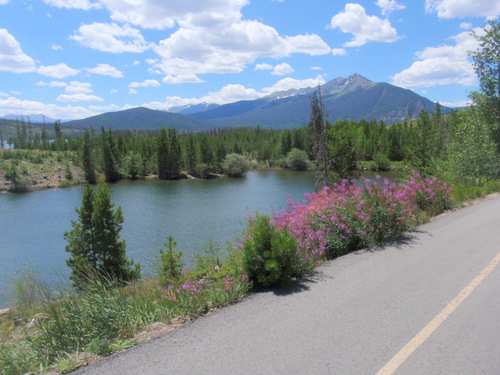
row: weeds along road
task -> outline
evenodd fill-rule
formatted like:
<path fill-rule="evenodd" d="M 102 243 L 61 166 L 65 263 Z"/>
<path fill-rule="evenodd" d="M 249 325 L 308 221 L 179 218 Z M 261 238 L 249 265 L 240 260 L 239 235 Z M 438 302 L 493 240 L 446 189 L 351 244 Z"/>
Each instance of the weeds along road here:
<path fill-rule="evenodd" d="M 318 273 L 311 281 L 295 284 L 290 290 L 271 290 L 259 293 L 237 304 L 89 367 L 81 369 L 75 374 L 117 374 L 121 375 L 174 374 L 442 374 L 500 374 L 500 265 L 496 265 L 500 259 L 500 198 L 496 197 L 452 213 L 420 227 L 396 243 L 371 251 L 361 251 L 342 257 L 319 268 Z"/>

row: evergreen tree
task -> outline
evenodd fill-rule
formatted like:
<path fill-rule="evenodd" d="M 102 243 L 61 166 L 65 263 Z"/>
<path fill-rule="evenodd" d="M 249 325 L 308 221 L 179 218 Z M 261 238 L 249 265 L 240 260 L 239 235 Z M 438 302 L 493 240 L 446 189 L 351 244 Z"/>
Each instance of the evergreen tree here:
<path fill-rule="evenodd" d="M 335 180 L 339 180 L 348 178 L 351 172 L 355 167 L 355 140 L 354 135 L 355 129 L 349 122 L 338 122 L 331 127 L 328 134 L 328 139 L 327 143 L 331 157 L 331 168 L 332 178 Z"/>
<path fill-rule="evenodd" d="M 435 171 L 435 162 L 434 158 L 435 142 L 435 132 L 432 126 L 429 114 L 424 110 L 422 110 L 419 115 L 420 116 L 414 129 L 413 135 L 410 146 L 411 149 L 410 154 L 410 160 L 413 167 L 419 172 L 424 175 L 432 175 Z"/>
<path fill-rule="evenodd" d="M 167 164 L 168 168 L 168 179 L 177 179 L 180 177 L 181 161 L 181 151 L 176 129 L 170 128 L 168 131 L 168 139 L 169 143 L 168 150 L 168 160 Z"/>
<path fill-rule="evenodd" d="M 75 287 L 82 288 L 92 278 L 99 277 L 104 282 L 113 282 L 109 285 L 120 285 L 140 279 L 140 266 L 131 267 L 135 264 L 132 260 L 127 259 L 125 251 L 126 244 L 124 240 L 120 240 L 120 232 L 122 228 L 123 218 L 121 207 L 114 211 L 108 188 L 104 181 L 100 181 L 96 192 L 90 184 L 85 186 L 82 199 L 82 207 L 75 209 L 79 217 L 78 221 L 72 221 L 72 230 L 63 234 L 68 243 L 65 250 L 71 255 L 66 261 L 72 272 L 70 278 L 73 282 Z"/>
<path fill-rule="evenodd" d="M 185 150 L 186 150 L 185 155 L 185 166 L 186 170 L 188 173 L 192 173 L 195 171 L 197 162 L 197 154 L 194 140 L 194 136 L 191 134 L 189 134 L 188 137 Z"/>
<path fill-rule="evenodd" d="M 315 189 L 318 190 L 331 182 L 330 169 L 330 161 L 331 161 L 328 148 L 326 144 L 329 124 L 325 120 L 325 113 L 320 88 L 318 86 L 318 92 L 314 92 L 311 97 L 310 108 L 311 111 L 310 116 L 309 131 L 311 135 L 311 159 L 316 167 L 315 184 Z"/>
<path fill-rule="evenodd" d="M 82 161 L 84 173 L 84 177 L 87 182 L 94 185 L 97 181 L 95 170 L 95 167 L 93 153 L 94 143 L 90 133 L 87 128 L 84 132 L 82 144 Z"/>
<path fill-rule="evenodd" d="M 165 180 L 169 178 L 168 168 L 169 154 L 169 149 L 168 144 L 167 133 L 164 127 L 161 127 L 157 141 L 157 155 L 158 171 L 158 175 L 159 179 Z"/>
<path fill-rule="evenodd" d="M 101 138 L 100 140 L 103 158 L 103 167 L 106 181 L 111 182 L 117 182 L 120 178 L 120 174 L 118 170 L 116 158 L 115 151 L 113 136 L 110 128 L 109 133 L 106 133 L 104 127 L 101 127 Z"/>

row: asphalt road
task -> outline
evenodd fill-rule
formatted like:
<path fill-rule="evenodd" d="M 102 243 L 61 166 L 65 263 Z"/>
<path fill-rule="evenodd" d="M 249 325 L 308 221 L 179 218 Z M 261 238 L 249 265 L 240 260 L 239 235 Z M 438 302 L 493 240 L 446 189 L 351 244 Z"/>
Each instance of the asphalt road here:
<path fill-rule="evenodd" d="M 496 197 L 452 213 L 420 227 L 399 241 L 379 249 L 353 253 L 321 266 L 313 280 L 297 284 L 289 290 L 271 290 L 257 294 L 237 304 L 86 368 L 80 369 L 76 374 L 191 374 L 376 374 L 385 366 L 389 374 L 500 374 L 500 266 L 490 263 L 500 252 L 500 198 Z M 394 363 L 393 357 L 417 335 L 421 340 Z M 429 324 L 431 328 L 424 340 L 418 333 Z M 453 301 L 458 296 L 461 302 Z"/>

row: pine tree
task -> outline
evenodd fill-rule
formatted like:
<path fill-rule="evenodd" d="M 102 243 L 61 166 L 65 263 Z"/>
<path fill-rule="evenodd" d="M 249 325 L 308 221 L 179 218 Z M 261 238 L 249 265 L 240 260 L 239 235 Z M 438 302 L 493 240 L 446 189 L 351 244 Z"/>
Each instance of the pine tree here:
<path fill-rule="evenodd" d="M 113 135 L 110 128 L 109 133 L 106 133 L 103 127 L 101 127 L 101 145 L 103 156 L 103 162 L 105 177 L 106 181 L 110 182 L 114 182 L 120 180 L 120 174 L 118 170 L 116 158 L 116 153 L 114 145 Z"/>
<path fill-rule="evenodd" d="M 89 131 L 86 129 L 84 132 L 82 146 L 82 161 L 84 173 L 84 177 L 87 182 L 91 184 L 95 184 L 97 182 L 94 163 L 93 150 L 93 141 Z"/>
<path fill-rule="evenodd" d="M 331 182 L 330 169 L 330 160 L 329 151 L 326 143 L 329 124 L 325 120 L 326 115 L 323 104 L 320 88 L 318 86 L 318 93 L 314 92 L 311 97 L 310 108 L 311 111 L 310 116 L 309 131 L 311 135 L 311 140 L 312 144 L 311 151 L 311 159 L 315 165 L 316 169 L 315 182 L 315 189 L 318 190 L 327 185 Z"/>
<path fill-rule="evenodd" d="M 99 277 L 104 282 L 112 282 L 108 285 L 120 285 L 140 279 L 140 266 L 131 267 L 135 264 L 132 260 L 127 259 L 125 250 L 126 244 L 124 240 L 120 240 L 120 232 L 122 228 L 123 218 L 121 207 L 114 211 L 108 188 L 104 181 L 100 181 L 96 192 L 90 184 L 85 186 L 82 199 L 82 207 L 75 209 L 79 217 L 78 221 L 72 221 L 72 230 L 63 234 L 68 243 L 65 250 L 72 255 L 67 259 L 67 265 L 73 270 L 70 278 L 73 282 L 75 287 L 82 288 L 92 278 Z"/>
<path fill-rule="evenodd" d="M 158 175 L 159 179 L 165 180 L 169 178 L 168 168 L 169 154 L 169 149 L 168 144 L 167 133 L 164 127 L 161 127 L 159 135 L 157 141 L 157 153 Z"/>
<path fill-rule="evenodd" d="M 169 179 L 178 179 L 180 176 L 181 151 L 176 129 L 170 128 L 168 131 L 168 171 Z"/>

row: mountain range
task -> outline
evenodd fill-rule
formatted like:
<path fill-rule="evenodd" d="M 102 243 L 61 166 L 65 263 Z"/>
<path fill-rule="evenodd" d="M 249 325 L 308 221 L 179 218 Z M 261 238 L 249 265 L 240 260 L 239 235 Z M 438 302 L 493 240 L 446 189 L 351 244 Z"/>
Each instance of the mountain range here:
<path fill-rule="evenodd" d="M 140 107 L 97 115 L 84 119 L 65 122 L 64 127 L 83 129 L 92 126 L 96 128 L 104 127 L 119 130 L 132 129 L 153 130 L 162 126 L 175 128 L 179 130 L 199 130 L 224 127 L 255 126 L 280 129 L 304 126 L 309 122 L 311 96 L 319 87 L 282 91 L 254 100 L 245 100 L 222 105 L 204 103 L 193 105 L 173 107 L 167 112 Z M 375 83 L 358 74 L 354 74 L 346 78 L 341 77 L 331 80 L 320 87 L 323 103 L 330 122 L 334 122 L 339 119 L 358 120 L 364 119 L 369 120 L 384 121 L 387 125 L 404 121 L 410 112 L 413 118 L 417 117 L 421 110 L 432 111 L 437 107 L 435 103 L 411 91 L 384 82 Z M 452 108 L 442 107 L 443 114 Z"/>

